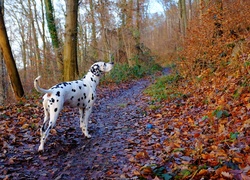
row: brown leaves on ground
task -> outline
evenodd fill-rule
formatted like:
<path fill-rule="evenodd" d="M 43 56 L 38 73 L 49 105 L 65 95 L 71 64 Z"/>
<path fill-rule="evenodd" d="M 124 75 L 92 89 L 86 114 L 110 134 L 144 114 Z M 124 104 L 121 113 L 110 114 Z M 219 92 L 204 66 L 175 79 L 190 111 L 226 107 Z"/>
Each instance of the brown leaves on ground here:
<path fill-rule="evenodd" d="M 228 74 L 223 71 L 219 73 L 205 77 L 203 81 L 198 83 L 184 81 L 180 83 L 179 91 L 183 93 L 183 97 L 173 100 L 158 102 L 150 101 L 146 96 L 143 101 L 153 103 L 155 108 L 148 107 L 143 110 L 148 113 L 139 126 L 145 133 L 143 137 L 139 136 L 140 142 L 135 150 L 139 152 L 146 152 L 149 157 L 137 160 L 134 164 L 140 169 L 140 176 L 147 179 L 161 178 L 168 179 L 250 179 L 250 115 L 249 111 L 250 95 L 248 87 L 243 87 L 240 82 L 245 77 L 236 77 L 234 73 Z M 153 128 L 146 129 L 146 123 L 152 124 Z"/>
<path fill-rule="evenodd" d="M 47 179 L 80 179 L 116 178 L 174 179 L 249 179 L 250 173 L 250 137 L 249 133 L 250 123 L 249 113 L 250 93 L 243 87 L 237 97 L 232 96 L 236 89 L 221 83 L 214 83 L 214 86 L 203 86 L 199 83 L 199 88 L 191 83 L 183 82 L 180 91 L 186 96 L 169 101 L 157 102 L 146 96 L 142 96 L 142 89 L 146 87 L 149 81 L 141 80 L 128 85 L 124 85 L 117 88 L 99 88 L 99 99 L 96 103 L 92 116 L 93 124 L 90 124 L 90 133 L 94 136 L 89 140 L 84 138 L 79 127 L 78 111 L 65 108 L 57 122 L 57 126 L 50 135 L 43 154 L 38 154 L 37 150 L 39 143 L 39 126 L 42 122 L 43 114 L 41 106 L 41 102 L 35 101 L 26 102 L 22 105 L 10 106 L 1 108 L 0 121 L 1 134 L 0 139 L 1 152 L 0 161 L 0 174 L 2 179 L 20 179 L 24 178 Z M 228 84 L 233 83 L 238 79 L 228 78 L 223 80 Z M 213 81 L 219 81 L 219 77 Z"/>

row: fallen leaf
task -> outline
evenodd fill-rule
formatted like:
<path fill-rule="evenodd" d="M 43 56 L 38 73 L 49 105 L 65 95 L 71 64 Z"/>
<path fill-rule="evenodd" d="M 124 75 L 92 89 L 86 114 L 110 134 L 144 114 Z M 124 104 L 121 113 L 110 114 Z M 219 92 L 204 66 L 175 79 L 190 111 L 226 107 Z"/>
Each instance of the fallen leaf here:
<path fill-rule="evenodd" d="M 221 172 L 222 176 L 228 178 L 232 179 L 234 177 L 228 172 L 223 172 L 225 171 Z"/>

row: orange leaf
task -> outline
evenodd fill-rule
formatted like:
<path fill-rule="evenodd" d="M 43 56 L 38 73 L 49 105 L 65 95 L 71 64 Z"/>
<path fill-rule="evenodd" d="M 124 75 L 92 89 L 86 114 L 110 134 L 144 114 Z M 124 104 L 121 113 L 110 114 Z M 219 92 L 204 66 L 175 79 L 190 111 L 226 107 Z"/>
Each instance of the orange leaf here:
<path fill-rule="evenodd" d="M 141 152 L 138 152 L 135 157 L 137 159 L 141 159 L 148 158 L 149 157 L 147 152 L 145 151 Z"/>
<path fill-rule="evenodd" d="M 233 161 L 241 164 L 243 163 L 243 160 L 240 158 L 233 158 Z"/>
<path fill-rule="evenodd" d="M 139 176 L 141 175 L 139 171 L 135 170 L 133 173 L 134 175 Z"/>
<path fill-rule="evenodd" d="M 162 114 L 159 114 L 159 113 L 155 115 L 155 118 L 162 118 Z"/>
<path fill-rule="evenodd" d="M 201 169 L 197 175 L 199 176 L 207 174 L 208 170 L 204 169 Z"/>

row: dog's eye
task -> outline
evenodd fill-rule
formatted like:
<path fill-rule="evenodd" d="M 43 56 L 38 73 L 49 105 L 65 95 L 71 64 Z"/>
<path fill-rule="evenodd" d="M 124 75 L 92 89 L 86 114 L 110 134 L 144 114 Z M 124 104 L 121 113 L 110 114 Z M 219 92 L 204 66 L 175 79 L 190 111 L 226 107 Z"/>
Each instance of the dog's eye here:
<path fill-rule="evenodd" d="M 104 66 L 106 66 L 106 63 L 104 63 Z"/>

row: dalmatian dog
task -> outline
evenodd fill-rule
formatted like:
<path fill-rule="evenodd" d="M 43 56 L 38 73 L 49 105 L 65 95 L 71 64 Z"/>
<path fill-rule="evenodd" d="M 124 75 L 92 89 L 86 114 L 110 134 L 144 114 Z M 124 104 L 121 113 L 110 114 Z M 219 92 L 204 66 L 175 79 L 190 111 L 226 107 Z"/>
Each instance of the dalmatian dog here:
<path fill-rule="evenodd" d="M 93 64 L 86 75 L 82 79 L 68 82 L 63 82 L 54 86 L 49 89 L 44 89 L 39 87 L 38 82 L 41 76 L 38 76 L 34 81 L 34 86 L 37 91 L 45 94 L 43 97 L 44 119 L 43 125 L 40 130 L 41 137 L 39 146 L 38 151 L 44 151 L 44 144 L 48 136 L 51 129 L 55 126 L 59 113 L 63 108 L 64 105 L 67 105 L 71 107 L 78 107 L 80 116 L 80 126 L 84 135 L 89 138 L 92 136 L 88 133 L 88 119 L 91 113 L 94 102 L 96 98 L 96 88 L 99 82 L 100 78 L 103 73 L 108 72 L 113 68 L 113 62 L 106 63 L 104 62 L 98 62 Z"/>

